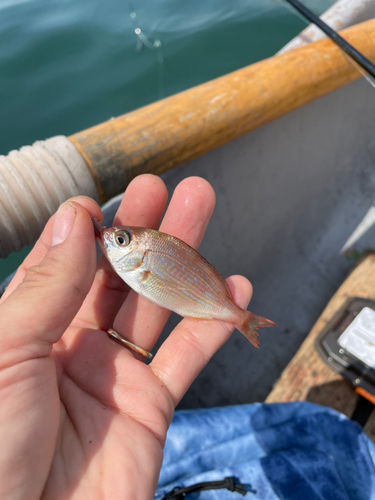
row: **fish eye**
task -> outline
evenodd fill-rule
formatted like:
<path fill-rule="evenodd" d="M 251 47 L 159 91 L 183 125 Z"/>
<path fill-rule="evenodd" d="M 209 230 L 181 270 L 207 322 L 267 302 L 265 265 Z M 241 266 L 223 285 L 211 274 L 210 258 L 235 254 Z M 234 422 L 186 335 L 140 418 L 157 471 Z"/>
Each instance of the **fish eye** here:
<path fill-rule="evenodd" d="M 129 245 L 131 240 L 131 235 L 128 231 L 124 230 L 119 230 L 115 235 L 115 240 L 118 245 L 122 247 L 125 247 Z"/>

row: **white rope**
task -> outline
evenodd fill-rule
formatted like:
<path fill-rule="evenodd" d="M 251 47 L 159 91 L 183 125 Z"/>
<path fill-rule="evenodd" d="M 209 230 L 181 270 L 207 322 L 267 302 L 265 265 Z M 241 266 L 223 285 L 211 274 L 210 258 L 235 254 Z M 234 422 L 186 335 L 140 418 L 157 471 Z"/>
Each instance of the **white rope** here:
<path fill-rule="evenodd" d="M 94 181 L 81 155 L 67 138 L 63 136 L 58 136 L 44 141 L 39 141 L 30 146 L 23 147 L 18 151 L 12 151 L 6 156 L 0 156 L 0 258 L 5 258 L 13 251 L 19 251 L 26 245 L 32 245 L 39 236 L 48 219 L 57 209 L 62 202 L 69 198 L 80 194 L 92 197 L 98 201 L 98 196 Z"/>

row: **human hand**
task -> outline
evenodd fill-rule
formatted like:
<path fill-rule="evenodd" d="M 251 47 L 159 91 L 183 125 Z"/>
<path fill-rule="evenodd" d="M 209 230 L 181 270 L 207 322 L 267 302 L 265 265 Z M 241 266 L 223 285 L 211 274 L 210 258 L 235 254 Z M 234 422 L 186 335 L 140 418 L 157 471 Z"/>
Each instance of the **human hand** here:
<path fill-rule="evenodd" d="M 170 313 L 129 290 L 102 256 L 96 269 L 96 251 L 91 216 L 101 221 L 102 215 L 97 203 L 85 197 L 76 197 L 63 205 L 47 224 L 39 240 L 20 268 L 0 301 L 0 499 L 99 499 L 144 500 L 153 498 L 162 461 L 164 441 L 175 407 L 198 374 L 233 331 L 232 325 L 217 321 L 209 323 L 184 318 L 159 349 L 151 363 L 147 365 L 129 351 L 108 338 L 106 331 L 112 326 L 126 339 L 148 350 L 152 350 L 168 318 Z M 215 195 L 210 185 L 201 178 L 187 178 L 177 186 L 162 222 L 161 230 L 178 237 L 197 249 L 215 205 Z M 158 228 L 167 202 L 167 189 L 160 177 L 143 175 L 133 179 L 126 192 L 113 223 Z M 234 299 L 240 307 L 246 307 L 253 291 L 250 284 L 244 277 L 234 276 L 227 281 Z"/>

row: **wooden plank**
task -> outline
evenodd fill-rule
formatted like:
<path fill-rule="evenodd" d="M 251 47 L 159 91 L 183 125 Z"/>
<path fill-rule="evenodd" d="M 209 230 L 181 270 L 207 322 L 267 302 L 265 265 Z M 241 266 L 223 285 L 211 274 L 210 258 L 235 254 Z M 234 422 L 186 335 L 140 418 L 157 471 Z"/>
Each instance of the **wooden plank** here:
<path fill-rule="evenodd" d="M 273 389 L 267 398 L 265 402 L 309 401 L 331 407 L 351 417 L 360 397 L 349 383 L 322 362 L 315 350 L 314 343 L 317 336 L 336 313 L 344 304 L 349 297 L 360 297 L 375 300 L 375 254 L 371 253 L 350 274 L 334 295 L 315 324 L 310 333 L 284 371 Z M 373 412 L 367 424 L 366 429 L 375 438 L 375 412 Z"/>
<path fill-rule="evenodd" d="M 132 178 L 142 173 L 161 174 L 208 152 L 344 85 L 362 76 L 331 40 L 324 39 L 301 48 L 265 60 L 137 110 L 68 137 L 84 158 L 94 178 L 102 202 L 123 191 Z M 375 19 L 341 31 L 342 36 L 368 58 L 375 62 Z"/>

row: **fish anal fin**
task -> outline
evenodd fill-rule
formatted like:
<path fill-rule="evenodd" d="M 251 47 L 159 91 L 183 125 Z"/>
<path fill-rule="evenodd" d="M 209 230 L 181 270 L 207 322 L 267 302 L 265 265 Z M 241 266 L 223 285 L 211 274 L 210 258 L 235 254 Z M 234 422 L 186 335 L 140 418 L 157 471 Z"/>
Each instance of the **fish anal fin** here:
<path fill-rule="evenodd" d="M 205 318 L 204 317 L 200 318 L 201 317 L 183 316 L 187 319 L 195 320 L 196 321 L 200 321 L 206 323 L 214 323 L 218 320 Z"/>

